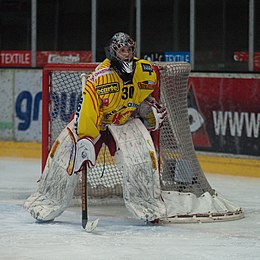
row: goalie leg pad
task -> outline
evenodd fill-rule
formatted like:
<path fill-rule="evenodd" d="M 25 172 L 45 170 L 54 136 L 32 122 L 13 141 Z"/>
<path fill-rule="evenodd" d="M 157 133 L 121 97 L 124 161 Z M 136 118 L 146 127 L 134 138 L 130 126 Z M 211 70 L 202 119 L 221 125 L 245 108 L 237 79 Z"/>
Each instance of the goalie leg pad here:
<path fill-rule="evenodd" d="M 108 127 L 113 136 L 117 144 L 118 150 L 115 157 L 118 168 L 123 171 L 123 189 L 125 205 L 130 212 L 137 218 L 147 221 L 151 221 L 166 216 L 166 208 L 162 199 L 160 186 L 157 155 L 150 135 L 147 129 L 139 119 L 134 119 L 121 126 L 112 125 Z"/>
<path fill-rule="evenodd" d="M 58 138 L 53 146 L 53 148 L 49 154 L 45 168 L 43 173 L 40 179 L 37 192 L 33 194 L 25 201 L 24 206 L 35 219 L 42 221 L 48 221 L 52 220 L 60 215 L 68 206 L 73 196 L 75 188 L 77 184 L 79 179 L 79 175 L 73 174 L 70 176 L 67 172 L 68 163 L 70 158 L 71 151 L 74 145 L 69 133 L 66 127 L 62 132 Z M 68 125 L 71 130 L 73 127 L 73 122 Z"/>

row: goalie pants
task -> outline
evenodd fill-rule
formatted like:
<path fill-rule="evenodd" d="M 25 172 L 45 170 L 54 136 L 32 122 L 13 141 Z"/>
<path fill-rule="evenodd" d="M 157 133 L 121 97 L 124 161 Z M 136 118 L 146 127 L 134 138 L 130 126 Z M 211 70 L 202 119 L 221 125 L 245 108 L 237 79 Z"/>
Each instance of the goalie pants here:
<path fill-rule="evenodd" d="M 100 137 L 96 143 L 95 144 L 95 149 L 96 157 L 98 157 L 98 155 L 103 144 L 105 144 L 108 148 L 111 155 L 112 156 L 114 156 L 117 148 L 116 149 L 116 144 L 114 139 L 109 130 L 108 129 L 104 131 L 101 131 L 100 133 Z"/>

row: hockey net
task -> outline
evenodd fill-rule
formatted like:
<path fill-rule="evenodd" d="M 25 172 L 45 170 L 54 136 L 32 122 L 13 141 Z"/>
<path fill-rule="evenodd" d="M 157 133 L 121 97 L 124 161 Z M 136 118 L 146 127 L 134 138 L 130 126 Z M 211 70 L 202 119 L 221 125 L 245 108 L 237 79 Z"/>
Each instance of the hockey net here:
<path fill-rule="evenodd" d="M 187 82 L 191 66 L 187 63 L 170 63 L 158 62 L 153 64 L 159 79 L 159 88 L 155 94 L 166 107 L 168 112 L 168 117 L 164 125 L 159 132 L 154 134 L 154 140 L 158 153 L 160 169 L 160 179 L 162 192 L 166 201 L 170 195 L 171 212 L 173 212 L 172 216 L 166 220 L 170 222 L 199 222 L 218 221 L 238 219 L 243 217 L 243 210 L 218 195 L 208 182 L 201 168 L 193 146 L 189 123 L 187 101 Z M 81 95 L 81 73 L 90 74 L 98 64 L 80 64 L 74 65 L 70 64 L 56 65 L 47 65 L 43 70 L 43 131 L 42 142 L 43 168 L 52 145 L 60 133 L 66 126 L 70 120 L 76 108 Z M 104 200 L 108 203 L 116 198 L 122 198 L 122 182 L 123 176 L 121 171 L 117 169 L 113 159 L 109 153 L 105 146 L 100 151 L 95 168 L 91 172 L 88 177 L 88 195 L 90 200 Z M 80 187 L 75 192 L 75 197 L 80 198 Z"/>

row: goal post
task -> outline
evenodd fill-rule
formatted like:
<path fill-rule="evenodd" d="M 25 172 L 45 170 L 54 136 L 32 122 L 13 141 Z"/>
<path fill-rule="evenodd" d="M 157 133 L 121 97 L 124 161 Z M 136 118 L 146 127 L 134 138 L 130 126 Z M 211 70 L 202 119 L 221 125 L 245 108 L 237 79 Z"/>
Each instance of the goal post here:
<path fill-rule="evenodd" d="M 80 89 L 77 89 L 81 84 L 81 78 L 77 78 L 80 71 L 89 73 L 95 69 L 98 64 L 93 63 L 89 64 L 77 64 L 76 66 L 71 64 L 49 64 L 44 67 L 42 73 L 42 136 L 42 169 L 43 171 L 51 146 L 57 137 L 57 131 L 55 137 L 52 133 L 51 130 L 56 123 L 53 123 L 54 121 L 52 117 L 54 112 L 58 112 L 53 110 L 53 106 L 51 104 L 57 103 L 54 96 L 56 91 L 57 91 L 57 95 L 62 95 L 63 92 L 69 94 L 69 90 L 70 92 L 79 95 Z M 57 73 L 62 77 L 66 71 L 70 75 L 76 74 L 78 75 L 71 78 L 75 81 L 70 83 L 74 85 L 71 90 L 67 89 L 69 85 L 64 86 L 66 82 L 64 82 L 60 78 L 61 86 L 58 82 L 58 78 L 54 83 L 53 80 L 52 75 L 55 75 L 55 71 Z M 65 123 L 60 123 L 56 126 L 57 130 L 61 132 L 68 122 L 67 120 L 61 120 Z M 73 109 L 69 112 L 73 113 L 75 111 Z M 65 88 L 62 91 L 62 86 Z M 79 83 L 80 85 L 75 85 Z M 57 89 L 54 87 L 55 85 Z M 63 111 L 59 111 L 61 113 Z"/>
<path fill-rule="evenodd" d="M 203 222 L 233 220 L 242 218 L 244 214 L 242 209 L 218 195 L 208 182 L 197 159 L 191 136 L 188 114 L 187 97 L 187 83 L 190 70 L 190 64 L 183 62 L 172 63 L 160 62 L 154 62 L 153 64 L 159 80 L 158 88 L 155 92 L 156 98 L 167 107 L 168 116 L 166 121 L 161 129 L 153 134 L 159 160 L 160 181 L 163 198 L 167 205 L 168 217 L 164 220 L 168 222 Z M 70 120 L 76 108 L 81 95 L 81 74 L 85 72 L 88 76 L 99 64 L 89 63 L 87 64 L 52 64 L 44 67 L 42 77 L 43 91 L 42 98 L 43 102 L 42 147 L 42 166 L 44 167 L 50 148 L 60 133 L 66 126 Z M 98 156 L 96 165 L 88 177 L 88 191 L 89 199 L 106 199 L 107 203 L 117 197 L 122 197 L 122 185 L 123 173 L 115 165 L 114 158 L 110 156 L 108 149 L 104 145 Z"/>

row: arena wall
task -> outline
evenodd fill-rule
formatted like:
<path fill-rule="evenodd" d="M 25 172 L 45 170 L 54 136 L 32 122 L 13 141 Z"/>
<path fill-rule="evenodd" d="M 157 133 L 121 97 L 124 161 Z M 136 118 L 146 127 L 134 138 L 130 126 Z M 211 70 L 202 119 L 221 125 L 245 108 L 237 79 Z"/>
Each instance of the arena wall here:
<path fill-rule="evenodd" d="M 260 140 L 259 136 L 260 132 L 260 114 L 258 101 L 260 94 L 260 78 L 258 74 L 241 74 L 209 73 L 205 74 L 201 73 L 191 73 L 188 85 L 188 104 L 193 140 L 198 157 L 204 172 L 222 174 L 243 176 L 260 177 Z M 0 69 L 0 156 L 4 157 L 41 158 L 42 98 L 41 83 L 42 73 L 41 69 Z"/>

